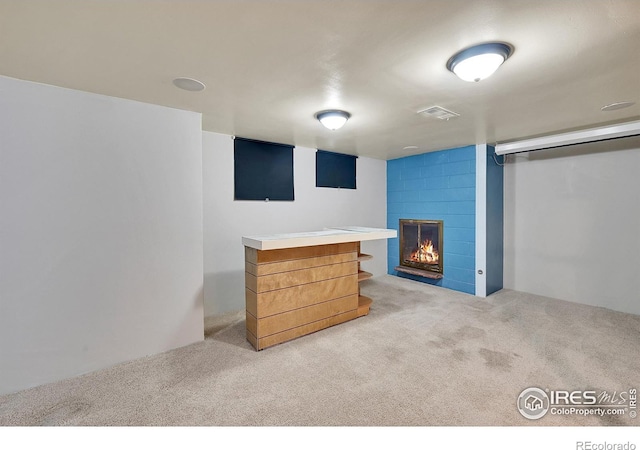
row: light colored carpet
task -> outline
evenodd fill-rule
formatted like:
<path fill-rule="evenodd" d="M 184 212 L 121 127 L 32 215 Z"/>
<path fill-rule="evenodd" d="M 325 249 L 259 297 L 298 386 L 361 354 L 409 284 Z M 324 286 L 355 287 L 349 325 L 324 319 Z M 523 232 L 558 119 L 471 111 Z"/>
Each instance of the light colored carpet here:
<path fill-rule="evenodd" d="M 548 414 L 540 420 L 525 420 L 516 409 L 517 397 L 524 388 L 535 386 L 548 389 L 627 391 L 632 387 L 640 388 L 640 316 L 626 314 L 505 290 L 484 299 L 392 276 L 381 276 L 363 283 L 363 293 L 375 299 L 370 315 L 256 353 L 245 339 L 243 312 L 207 319 L 207 337 L 203 342 L 67 380 L 0 397 L 0 425 L 283 425 L 363 425 L 367 426 L 492 425 L 639 425 L 640 420 L 628 417 L 554 416 Z"/>

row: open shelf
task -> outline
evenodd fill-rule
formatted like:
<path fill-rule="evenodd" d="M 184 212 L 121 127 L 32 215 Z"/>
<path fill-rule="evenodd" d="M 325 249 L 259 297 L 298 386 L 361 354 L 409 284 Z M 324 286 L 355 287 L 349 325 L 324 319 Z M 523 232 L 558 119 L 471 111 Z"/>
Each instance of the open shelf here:
<path fill-rule="evenodd" d="M 373 256 L 371 255 L 366 254 L 362 253 L 359 253 L 357 258 L 359 262 L 360 261 L 364 261 L 373 259 Z"/>
<path fill-rule="evenodd" d="M 432 272 L 419 269 L 411 268 L 403 266 L 397 266 L 393 269 L 397 271 L 427 278 L 434 279 L 442 279 L 443 275 L 439 273 Z"/>
<path fill-rule="evenodd" d="M 373 276 L 372 273 L 367 272 L 362 270 L 359 270 L 358 273 L 358 282 L 371 278 Z"/>
<path fill-rule="evenodd" d="M 360 242 L 358 242 L 357 250 L 358 282 L 359 283 L 364 280 L 372 278 L 373 274 L 369 272 L 365 271 L 361 269 L 361 262 L 364 261 L 373 259 L 372 255 L 361 253 L 360 248 Z M 370 308 L 373 302 L 371 298 L 360 294 L 360 284 L 358 287 L 358 300 L 357 317 L 365 316 L 369 314 Z"/>
<path fill-rule="evenodd" d="M 372 299 L 366 296 L 360 295 L 359 294 L 358 303 L 357 316 L 360 317 L 367 315 L 369 312 L 370 307 L 372 303 Z"/>

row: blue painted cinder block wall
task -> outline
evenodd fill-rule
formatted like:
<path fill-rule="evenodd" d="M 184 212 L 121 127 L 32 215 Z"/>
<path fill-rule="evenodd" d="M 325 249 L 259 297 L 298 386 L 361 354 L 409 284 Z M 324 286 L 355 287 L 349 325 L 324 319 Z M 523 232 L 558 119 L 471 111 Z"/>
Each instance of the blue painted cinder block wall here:
<path fill-rule="evenodd" d="M 434 280 L 397 272 L 393 269 L 399 264 L 399 238 L 388 239 L 388 273 L 399 276 L 475 295 L 475 229 L 476 151 L 475 146 L 468 146 L 401 158 L 387 161 L 387 228 L 399 230 L 399 219 L 444 220 L 444 232 L 443 279 Z"/>

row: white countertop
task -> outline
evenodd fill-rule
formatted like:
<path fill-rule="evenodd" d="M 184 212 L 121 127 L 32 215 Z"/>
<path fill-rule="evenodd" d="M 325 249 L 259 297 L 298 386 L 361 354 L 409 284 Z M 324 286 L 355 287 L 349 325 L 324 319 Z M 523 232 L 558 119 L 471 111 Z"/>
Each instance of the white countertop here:
<path fill-rule="evenodd" d="M 242 238 L 242 245 L 260 250 L 265 250 L 300 247 L 350 242 L 393 238 L 397 237 L 397 231 L 392 229 L 383 229 L 362 227 L 347 226 L 343 227 L 332 227 L 320 231 L 280 234 L 257 236 L 248 236 Z"/>

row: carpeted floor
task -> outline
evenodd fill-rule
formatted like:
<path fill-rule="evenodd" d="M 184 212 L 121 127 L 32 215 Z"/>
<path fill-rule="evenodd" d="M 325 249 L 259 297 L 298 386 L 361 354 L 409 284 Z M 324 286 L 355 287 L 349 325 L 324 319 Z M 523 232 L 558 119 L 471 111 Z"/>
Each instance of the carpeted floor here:
<path fill-rule="evenodd" d="M 546 415 L 537 421 L 522 417 L 515 406 L 519 395 L 527 387 L 555 390 L 604 390 L 619 393 L 640 388 L 640 316 L 627 314 L 505 290 L 484 299 L 392 276 L 381 276 L 363 283 L 362 292 L 375 300 L 370 315 L 256 353 L 245 339 L 243 312 L 207 319 L 205 341 L 75 378 L 0 397 L 0 425 L 210 425 L 280 425 L 358 425 L 362 426 L 499 425 L 640 425 L 640 419 L 630 417 L 629 410 L 623 416 Z"/>

